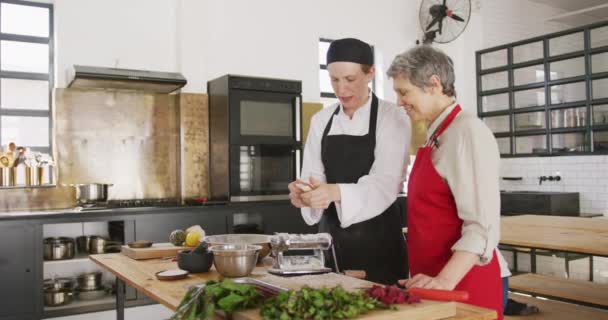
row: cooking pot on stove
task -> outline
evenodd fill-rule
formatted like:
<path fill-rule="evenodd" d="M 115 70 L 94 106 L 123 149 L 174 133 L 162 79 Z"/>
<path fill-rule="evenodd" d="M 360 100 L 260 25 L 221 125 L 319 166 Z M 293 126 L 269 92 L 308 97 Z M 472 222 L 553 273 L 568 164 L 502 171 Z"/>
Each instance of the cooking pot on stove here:
<path fill-rule="evenodd" d="M 71 184 L 65 185 L 74 187 L 76 191 L 76 200 L 79 205 L 92 205 L 107 202 L 108 196 L 108 188 L 114 184 L 94 183 L 84 183 L 82 184 Z"/>

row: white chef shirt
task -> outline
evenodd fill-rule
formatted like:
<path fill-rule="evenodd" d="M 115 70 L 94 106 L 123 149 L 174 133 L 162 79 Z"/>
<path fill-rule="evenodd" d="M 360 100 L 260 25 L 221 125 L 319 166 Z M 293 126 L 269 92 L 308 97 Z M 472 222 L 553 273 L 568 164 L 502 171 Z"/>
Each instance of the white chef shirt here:
<path fill-rule="evenodd" d="M 375 159 L 368 175 L 363 176 L 355 183 L 338 183 L 342 200 L 335 203 L 339 220 L 342 228 L 371 219 L 379 215 L 391 205 L 402 188 L 402 184 L 406 176 L 406 171 L 409 160 L 408 151 L 411 138 L 411 126 L 409 118 L 403 109 L 391 103 L 378 99 L 378 112 L 376 130 L 376 145 L 374 153 Z M 329 119 L 333 116 L 332 126 L 327 135 L 343 135 L 362 136 L 368 134 L 371 106 L 371 96 L 366 103 L 354 113 L 352 119 L 347 116 L 341 105 L 338 115 L 333 115 L 338 103 L 317 112 L 312 118 L 308 136 L 304 151 L 303 166 L 301 174 L 301 180 L 308 181 L 311 176 L 322 182 L 326 182 L 325 171 L 321 156 L 321 140 Z M 302 216 L 307 224 L 312 225 L 320 222 L 324 209 L 301 208 Z"/>
<path fill-rule="evenodd" d="M 453 245 L 452 250 L 471 252 L 480 256 L 479 265 L 484 265 L 491 261 L 493 251 L 497 248 L 500 234 L 500 211 L 499 166 L 500 158 L 497 143 L 491 130 L 476 116 L 462 110 L 458 114 L 438 139 L 439 147 L 433 149 L 431 155 L 433 163 L 437 172 L 447 183 L 455 199 L 458 215 L 463 221 L 461 238 Z M 457 104 L 453 104 L 444 110 L 434 122 L 430 124 L 427 133 L 427 140 L 454 108 Z M 505 274 L 505 261 L 500 261 L 502 273 Z"/>

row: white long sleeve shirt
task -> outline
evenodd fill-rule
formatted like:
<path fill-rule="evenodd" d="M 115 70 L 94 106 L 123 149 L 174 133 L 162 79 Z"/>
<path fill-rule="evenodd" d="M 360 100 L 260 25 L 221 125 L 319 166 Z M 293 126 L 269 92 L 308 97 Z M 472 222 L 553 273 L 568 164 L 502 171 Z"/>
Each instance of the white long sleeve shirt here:
<path fill-rule="evenodd" d="M 462 110 L 454 119 L 438 139 L 439 147 L 433 149 L 431 156 L 435 168 L 440 176 L 447 182 L 455 200 L 459 218 L 463 220 L 461 238 L 453 245 L 452 250 L 471 252 L 480 256 L 480 265 L 484 265 L 490 261 L 499 241 L 500 229 L 499 153 L 497 144 L 492 132 L 481 120 L 474 115 Z M 453 104 L 441 113 L 437 119 L 429 126 L 427 133 L 427 140 L 454 108 L 457 104 Z M 505 261 L 499 261 L 504 275 Z"/>
<path fill-rule="evenodd" d="M 379 215 L 395 201 L 405 179 L 409 158 L 408 153 L 411 136 L 411 126 L 409 118 L 403 109 L 391 103 L 379 99 L 376 129 L 376 145 L 374 153 L 374 161 L 368 175 L 363 176 L 355 183 L 338 183 L 342 200 L 335 203 L 339 220 L 342 228 L 371 219 Z M 318 112 L 312 117 L 309 133 L 305 147 L 301 180 L 308 181 L 311 176 L 319 181 L 326 182 L 325 171 L 321 156 L 321 141 L 324 130 L 333 115 L 333 119 L 328 135 L 343 135 L 362 136 L 368 134 L 371 105 L 371 96 L 365 104 L 354 113 L 352 119 L 345 114 L 342 107 L 337 115 L 333 114 L 338 104 L 333 105 Z M 306 223 L 312 225 L 319 222 L 323 213 L 323 209 L 302 208 L 301 213 Z"/>

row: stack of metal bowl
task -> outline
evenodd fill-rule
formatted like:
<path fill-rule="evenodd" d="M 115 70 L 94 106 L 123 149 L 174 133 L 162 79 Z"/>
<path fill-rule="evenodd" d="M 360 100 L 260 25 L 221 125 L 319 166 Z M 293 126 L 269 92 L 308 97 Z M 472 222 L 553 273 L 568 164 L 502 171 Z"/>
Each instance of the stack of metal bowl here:
<path fill-rule="evenodd" d="M 44 302 L 45 306 L 53 307 L 68 304 L 72 301 L 74 292 L 74 283 L 73 279 L 69 278 L 55 278 L 53 279 L 45 279 L 43 285 L 44 298 Z"/>
<path fill-rule="evenodd" d="M 244 245 L 258 245 L 262 247 L 259 253 L 259 258 L 260 260 L 268 255 L 270 251 L 270 241 L 271 237 L 270 235 L 256 234 L 225 234 L 221 235 L 214 235 L 205 237 L 204 239 L 210 246 L 217 245 L 233 245 L 237 244 Z"/>
<path fill-rule="evenodd" d="M 258 255 L 262 247 L 258 245 L 238 244 L 226 244 L 222 245 L 214 245 L 209 247 L 209 251 L 213 252 L 214 256 L 214 265 L 216 270 L 222 275 L 226 277 L 241 277 L 248 276 L 254 269 L 258 259 Z"/>

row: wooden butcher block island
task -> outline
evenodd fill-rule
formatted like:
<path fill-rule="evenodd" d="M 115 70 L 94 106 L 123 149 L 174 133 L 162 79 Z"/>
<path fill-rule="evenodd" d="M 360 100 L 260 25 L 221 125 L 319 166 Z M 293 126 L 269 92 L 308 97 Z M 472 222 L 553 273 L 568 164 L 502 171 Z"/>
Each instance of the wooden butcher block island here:
<path fill-rule="evenodd" d="M 178 268 L 176 262 L 161 259 L 141 260 L 134 260 L 122 254 L 103 254 L 89 256 L 92 260 L 115 275 L 119 279 L 132 286 L 152 299 L 175 311 L 190 286 L 204 283 L 209 280 L 221 280 L 222 276 L 213 269 L 206 273 L 190 274 L 186 279 L 170 281 L 161 281 L 156 279 L 155 274 L 160 271 Z M 358 318 L 359 319 L 397 319 L 420 320 L 450 319 L 469 320 L 485 320 L 496 319 L 495 311 L 455 302 L 443 302 L 424 300 L 420 303 L 409 305 L 398 305 L 396 310 L 385 310 L 373 311 Z M 305 285 L 312 287 L 332 287 L 340 285 L 349 290 L 371 287 L 374 283 L 334 273 L 284 278 L 268 274 L 269 260 L 257 266 L 250 277 L 281 287 L 289 289 L 298 289 Z M 239 320 L 255 320 L 262 319 L 258 309 L 251 309 L 238 312 L 232 315 L 232 319 Z"/>

